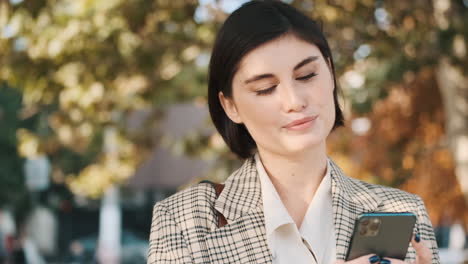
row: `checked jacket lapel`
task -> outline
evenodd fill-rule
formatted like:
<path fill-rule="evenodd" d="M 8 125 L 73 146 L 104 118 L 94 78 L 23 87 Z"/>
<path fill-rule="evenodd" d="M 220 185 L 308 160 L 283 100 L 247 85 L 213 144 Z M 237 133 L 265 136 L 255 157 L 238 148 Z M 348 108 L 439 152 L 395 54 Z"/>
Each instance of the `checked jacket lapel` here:
<path fill-rule="evenodd" d="M 336 241 L 336 257 L 343 260 L 346 258 L 346 254 L 349 246 L 356 218 L 362 213 L 375 211 L 381 203 L 381 197 L 371 189 L 363 182 L 347 176 L 330 158 L 331 164 L 332 190 L 332 201 Z"/>
<path fill-rule="evenodd" d="M 226 225 L 213 231 L 206 236 L 206 241 L 211 263 L 271 263 L 272 261 L 266 239 L 265 223 L 261 197 L 261 189 L 254 159 L 248 159 L 243 166 L 233 173 L 227 180 L 223 191 L 215 202 L 215 209 L 223 215 L 224 215 L 227 221 Z"/>
<path fill-rule="evenodd" d="M 263 211 L 260 182 L 258 177 L 254 159 L 250 158 L 228 178 L 223 191 L 215 202 L 215 209 L 226 217 L 227 224 L 210 232 L 205 238 L 211 263 L 271 263 L 272 259 L 266 239 L 265 221 Z M 379 196 L 362 182 L 346 176 L 342 170 L 330 159 L 331 166 L 333 219 L 335 228 L 336 244 L 336 253 L 337 259 L 345 259 L 348 247 L 353 231 L 355 221 L 360 213 L 374 211 L 381 202 Z"/>

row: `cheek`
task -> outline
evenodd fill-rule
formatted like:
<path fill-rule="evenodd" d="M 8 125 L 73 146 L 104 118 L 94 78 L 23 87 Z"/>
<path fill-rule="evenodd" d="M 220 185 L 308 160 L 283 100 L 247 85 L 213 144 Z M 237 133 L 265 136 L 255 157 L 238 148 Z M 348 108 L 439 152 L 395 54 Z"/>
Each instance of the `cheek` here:
<path fill-rule="evenodd" d="M 253 130 L 260 131 L 264 129 L 271 130 L 270 124 L 276 126 L 279 121 L 278 118 L 278 111 L 275 107 L 275 104 L 271 101 L 266 102 L 265 98 L 245 98 L 239 106 L 239 113 L 243 121 L 249 130 Z"/>
<path fill-rule="evenodd" d="M 321 77 L 314 87 L 314 91 L 311 95 L 312 101 L 312 105 L 318 106 L 324 119 L 326 119 L 328 123 L 334 123 L 335 115 L 335 107 L 334 98 L 333 94 L 334 86 L 333 80 L 330 75 Z"/>
<path fill-rule="evenodd" d="M 275 111 L 274 110 L 271 106 L 262 104 L 261 103 L 257 103 L 257 104 L 252 105 L 247 109 L 242 114 L 246 122 L 254 123 L 254 125 L 257 124 L 268 124 L 275 123 L 276 120 L 277 122 L 277 115 L 274 115 Z"/>
<path fill-rule="evenodd" d="M 319 108 L 326 108 L 333 107 L 334 102 L 333 101 L 333 95 L 334 85 L 333 80 L 330 80 L 331 77 L 328 75 L 324 76 L 320 76 L 322 77 L 316 81 L 318 82 L 313 83 L 310 88 L 310 96 L 314 105 L 317 105 L 321 107 Z"/>

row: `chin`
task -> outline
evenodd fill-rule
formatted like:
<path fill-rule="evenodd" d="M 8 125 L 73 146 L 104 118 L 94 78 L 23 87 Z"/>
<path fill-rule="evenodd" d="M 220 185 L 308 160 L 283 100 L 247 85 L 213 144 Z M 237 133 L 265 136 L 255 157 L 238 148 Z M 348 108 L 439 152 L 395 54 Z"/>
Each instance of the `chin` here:
<path fill-rule="evenodd" d="M 308 150 L 321 147 L 325 142 L 325 138 L 315 138 L 317 137 L 312 138 L 308 137 L 310 138 L 300 140 L 296 140 L 288 142 L 285 147 L 286 151 L 287 152 L 291 154 L 297 154 L 302 153 Z"/>

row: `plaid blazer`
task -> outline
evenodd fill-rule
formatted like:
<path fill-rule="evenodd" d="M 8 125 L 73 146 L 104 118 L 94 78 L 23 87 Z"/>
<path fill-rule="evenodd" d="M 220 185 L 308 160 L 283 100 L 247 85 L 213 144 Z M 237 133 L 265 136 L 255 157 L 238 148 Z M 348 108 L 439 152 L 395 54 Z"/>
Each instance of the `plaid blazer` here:
<path fill-rule="evenodd" d="M 213 187 L 207 183 L 201 183 L 178 193 L 156 204 L 154 208 L 151 229 L 148 263 L 272 263 L 272 257 L 266 240 L 265 223 L 262 205 L 261 190 L 254 159 L 250 158 L 226 180 L 224 189 L 217 199 Z M 433 230 L 422 200 L 417 196 L 397 189 L 371 184 L 346 176 L 340 168 L 331 159 L 332 198 L 334 221 L 336 236 L 336 253 L 338 259 L 345 259 L 356 219 L 362 212 L 412 212 L 418 217 L 414 232 L 419 232 L 422 239 L 430 241 L 430 247 L 432 251 L 432 264 L 439 263 L 438 251 Z M 215 210 L 219 211 L 227 219 L 227 225 L 217 228 L 217 216 Z M 415 260 L 415 250 L 410 244 L 406 260 Z"/>

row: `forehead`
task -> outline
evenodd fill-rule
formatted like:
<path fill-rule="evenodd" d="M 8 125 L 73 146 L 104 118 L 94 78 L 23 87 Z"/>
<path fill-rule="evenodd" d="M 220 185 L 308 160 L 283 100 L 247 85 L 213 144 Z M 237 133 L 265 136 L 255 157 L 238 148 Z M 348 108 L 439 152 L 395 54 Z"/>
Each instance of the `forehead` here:
<path fill-rule="evenodd" d="M 307 57 L 312 56 L 317 56 L 322 59 L 322 54 L 316 45 L 313 44 L 300 39 L 292 35 L 288 34 L 288 35 L 273 40 L 261 45 L 250 52 L 241 60 L 239 70 L 238 72 L 242 74 L 255 73 L 259 73 L 259 71 L 272 72 L 276 70 L 286 69 L 290 68 L 290 70 L 298 63 Z"/>

